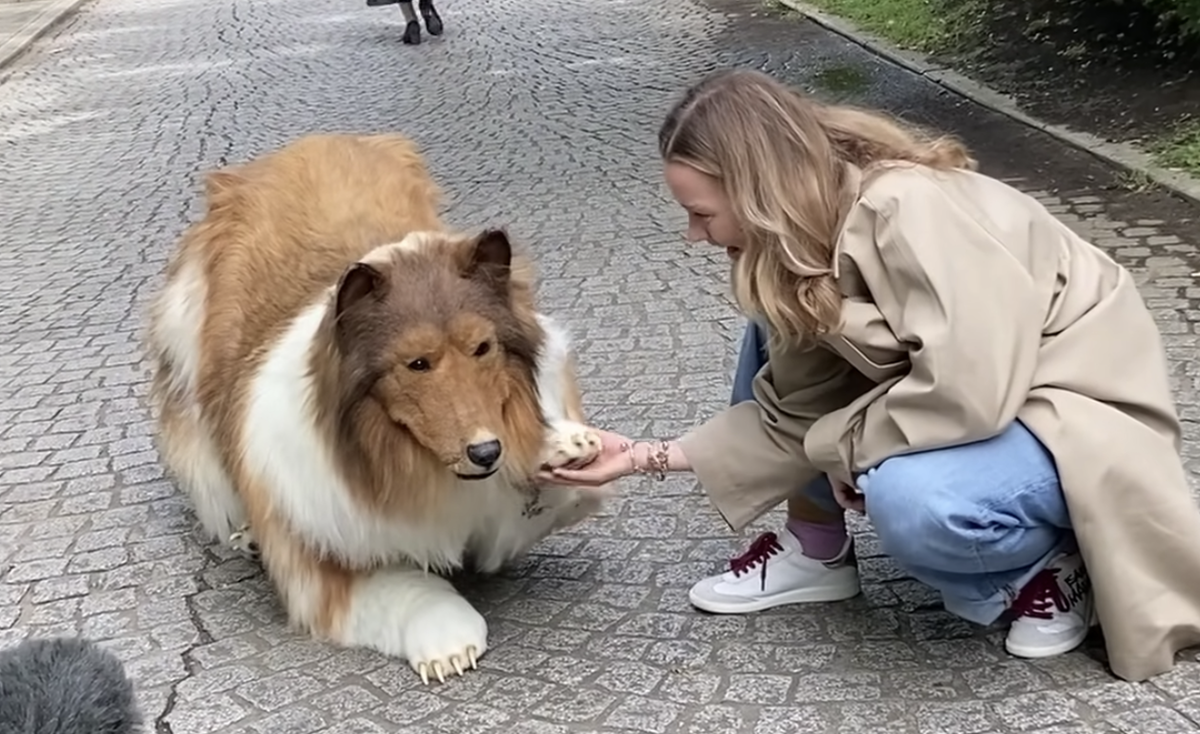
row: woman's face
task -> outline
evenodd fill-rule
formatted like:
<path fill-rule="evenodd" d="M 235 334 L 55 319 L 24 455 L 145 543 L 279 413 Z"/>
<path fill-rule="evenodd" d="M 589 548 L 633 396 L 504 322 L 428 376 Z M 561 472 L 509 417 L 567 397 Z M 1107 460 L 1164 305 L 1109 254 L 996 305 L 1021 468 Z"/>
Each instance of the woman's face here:
<path fill-rule="evenodd" d="M 730 258 L 737 259 L 744 247 L 744 237 L 733 213 L 731 205 L 718 180 L 686 164 L 671 162 L 665 165 L 664 173 L 667 185 L 676 200 L 688 214 L 687 239 L 691 242 L 706 241 L 727 251 Z"/>

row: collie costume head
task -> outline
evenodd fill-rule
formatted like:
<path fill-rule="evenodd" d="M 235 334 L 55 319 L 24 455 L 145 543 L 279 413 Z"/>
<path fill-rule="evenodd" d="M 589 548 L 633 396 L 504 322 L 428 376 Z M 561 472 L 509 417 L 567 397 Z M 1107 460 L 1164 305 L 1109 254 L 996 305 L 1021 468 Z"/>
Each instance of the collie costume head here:
<path fill-rule="evenodd" d="M 359 462 L 398 460 L 405 452 L 439 466 L 459 479 L 484 479 L 502 470 L 525 481 L 536 469 L 543 420 L 536 392 L 537 359 L 545 336 L 535 316 L 529 268 L 502 230 L 488 230 L 475 237 L 418 231 L 398 243 L 378 247 L 345 269 L 331 293 L 327 314 L 317 341 L 320 401 L 330 412 L 349 466 Z M 406 473 L 413 471 L 410 461 L 404 461 Z"/>

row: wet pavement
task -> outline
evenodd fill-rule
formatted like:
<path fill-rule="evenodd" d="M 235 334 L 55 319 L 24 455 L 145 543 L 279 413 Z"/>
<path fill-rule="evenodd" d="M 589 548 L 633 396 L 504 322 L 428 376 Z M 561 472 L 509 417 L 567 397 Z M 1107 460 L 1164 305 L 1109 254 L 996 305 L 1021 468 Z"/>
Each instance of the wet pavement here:
<path fill-rule="evenodd" d="M 653 139 L 663 111 L 685 85 L 720 65 L 747 65 L 956 132 L 976 148 L 987 171 L 1015 182 L 1132 268 L 1154 308 L 1171 352 L 1192 477 L 1200 465 L 1197 339 L 1200 211 L 1167 195 L 1129 191 L 1130 180 L 1087 155 L 960 100 L 818 28 L 740 0 L 701 5 L 683 0 L 442 0 L 447 36 L 414 48 L 400 45 L 399 12 L 353 1 L 95 0 L 11 68 L 0 90 L 0 503 L 0 646 L 31 635 L 78 634 L 101 640 L 125 660 L 156 733 L 582 732 L 913 733 L 1159 734 L 1200 731 L 1200 665 L 1193 651 L 1175 671 L 1145 684 L 1124 683 L 1107 673 L 1098 641 L 1062 658 L 1031 663 L 1006 656 L 999 631 L 974 629 L 939 610 L 930 594 L 878 554 L 869 526 L 858 522 L 865 594 L 851 602 L 736 617 L 703 616 L 685 601 L 690 583 L 719 569 L 740 545 L 687 479 L 631 484 L 606 516 L 542 543 L 526 562 L 496 578 L 463 583 L 491 624 L 491 649 L 476 672 L 428 689 L 404 665 L 371 652 L 337 650 L 290 632 L 258 567 L 223 549 L 199 542 L 188 505 L 164 475 L 151 442 L 139 342 L 144 312 L 176 236 L 199 211 L 198 171 L 249 156 L 311 131 L 397 129 L 417 138 L 448 192 L 448 220 L 462 226 L 504 225 L 537 253 L 545 304 L 568 319 L 579 340 L 586 401 L 595 422 L 635 435 L 678 433 L 725 405 L 740 325 L 726 298 L 724 254 L 683 244 L 684 219 L 660 184 Z M 753 529 L 778 524 L 777 512 Z"/>

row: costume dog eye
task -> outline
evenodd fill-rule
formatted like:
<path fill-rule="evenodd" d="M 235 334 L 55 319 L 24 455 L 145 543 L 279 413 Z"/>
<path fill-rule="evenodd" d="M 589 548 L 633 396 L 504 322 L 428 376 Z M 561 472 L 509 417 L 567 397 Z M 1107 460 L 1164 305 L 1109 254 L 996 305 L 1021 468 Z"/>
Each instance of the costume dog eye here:
<path fill-rule="evenodd" d="M 490 351 L 491 347 L 490 342 L 484 341 L 479 344 L 474 353 L 474 356 L 480 357 L 486 354 Z"/>
<path fill-rule="evenodd" d="M 428 371 L 430 368 L 430 363 L 425 358 L 419 358 L 409 363 L 408 368 L 413 371 L 420 372 Z"/>

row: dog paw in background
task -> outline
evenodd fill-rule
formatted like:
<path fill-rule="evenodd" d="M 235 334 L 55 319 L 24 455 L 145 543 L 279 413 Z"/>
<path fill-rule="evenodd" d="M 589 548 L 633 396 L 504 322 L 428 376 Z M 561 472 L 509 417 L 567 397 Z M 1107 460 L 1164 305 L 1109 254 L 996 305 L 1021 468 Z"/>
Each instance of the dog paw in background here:
<path fill-rule="evenodd" d="M 30 639 L 0 651 L 0 732 L 7 734 L 141 734 L 143 719 L 134 695 L 134 687 L 119 659 L 90 640 L 66 637 L 49 639 Z"/>
<path fill-rule="evenodd" d="M 251 529 L 248 523 L 242 525 L 234 532 L 229 536 L 227 544 L 246 558 L 254 562 L 261 562 L 261 549 L 254 537 Z"/>

